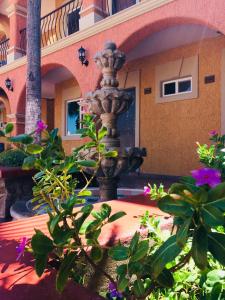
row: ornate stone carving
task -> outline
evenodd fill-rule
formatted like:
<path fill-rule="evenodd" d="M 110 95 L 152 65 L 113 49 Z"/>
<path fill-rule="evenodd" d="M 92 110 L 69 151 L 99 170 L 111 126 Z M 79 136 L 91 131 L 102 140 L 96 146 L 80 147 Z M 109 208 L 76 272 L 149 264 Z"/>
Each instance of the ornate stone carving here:
<path fill-rule="evenodd" d="M 128 110 L 132 101 L 130 96 L 124 89 L 118 89 L 119 84 L 116 77 L 118 72 L 123 66 L 125 62 L 125 54 L 116 48 L 116 44 L 112 42 L 107 42 L 103 50 L 99 52 L 95 55 L 94 59 L 98 67 L 101 69 L 102 73 L 101 89 L 95 91 L 88 94 L 85 101 L 89 108 L 89 111 L 99 117 L 103 126 L 107 128 L 107 134 L 102 140 L 108 149 L 112 149 L 116 148 L 119 152 L 119 156 L 115 158 L 105 158 L 101 160 L 100 167 L 97 173 L 97 178 L 100 188 L 100 195 L 101 199 L 106 200 L 115 199 L 117 196 L 117 184 L 120 174 L 127 171 L 133 171 L 140 167 L 143 161 L 143 156 L 145 154 L 143 150 L 136 148 L 125 150 L 123 155 L 121 156 L 119 135 L 117 131 L 117 117 Z M 92 172 L 92 169 L 87 169 L 87 172 Z M 128 124 L 124 124 L 124 126 L 128 126 Z"/>

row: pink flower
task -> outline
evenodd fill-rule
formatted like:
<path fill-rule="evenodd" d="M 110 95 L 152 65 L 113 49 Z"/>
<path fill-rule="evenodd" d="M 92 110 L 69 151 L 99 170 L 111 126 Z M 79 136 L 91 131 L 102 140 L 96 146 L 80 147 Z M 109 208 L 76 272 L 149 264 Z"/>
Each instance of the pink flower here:
<path fill-rule="evenodd" d="M 144 186 L 144 194 L 145 196 L 150 194 L 151 191 L 150 187 L 146 186 Z"/>
<path fill-rule="evenodd" d="M 213 136 L 218 135 L 218 132 L 215 130 L 211 130 L 209 133 L 209 135 L 213 137 Z"/>
<path fill-rule="evenodd" d="M 39 134 L 47 128 L 47 125 L 41 120 L 40 119 L 37 123 L 35 133 L 38 134 Z"/>
<path fill-rule="evenodd" d="M 18 244 L 20 245 L 16 247 L 16 251 L 18 255 L 16 260 L 18 261 L 23 255 L 25 250 L 26 244 L 27 246 L 28 239 L 25 237 L 24 236 L 21 240 L 20 244 Z"/>
<path fill-rule="evenodd" d="M 204 168 L 200 169 L 191 171 L 192 176 L 196 181 L 196 186 L 201 186 L 207 184 L 212 188 L 216 186 L 221 183 L 221 175 L 220 171 L 216 169 L 207 168 Z"/>

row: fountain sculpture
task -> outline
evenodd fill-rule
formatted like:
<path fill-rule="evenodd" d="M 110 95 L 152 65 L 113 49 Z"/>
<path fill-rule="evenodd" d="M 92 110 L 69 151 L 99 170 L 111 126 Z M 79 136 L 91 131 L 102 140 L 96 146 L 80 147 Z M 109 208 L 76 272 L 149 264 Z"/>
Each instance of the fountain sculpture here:
<path fill-rule="evenodd" d="M 104 49 L 96 54 L 94 58 L 97 65 L 101 70 L 102 74 L 101 88 L 88 94 L 85 100 L 89 108 L 89 111 L 95 115 L 100 119 L 102 124 L 107 130 L 107 134 L 102 140 L 105 144 L 108 150 L 118 150 L 118 157 L 103 158 L 100 163 L 100 167 L 97 173 L 97 180 L 99 184 L 100 192 L 100 199 L 104 201 L 107 200 L 117 199 L 117 186 L 120 174 L 126 172 L 136 171 L 141 165 L 146 154 L 144 148 L 132 148 L 120 149 L 120 143 L 119 132 L 117 129 L 117 117 L 128 110 L 133 100 L 129 94 L 123 89 L 118 88 L 119 84 L 117 77 L 117 73 L 123 66 L 126 60 L 124 53 L 117 49 L 116 44 L 112 42 L 106 42 Z M 129 126 L 129 124 L 124 124 L 124 126 Z"/>

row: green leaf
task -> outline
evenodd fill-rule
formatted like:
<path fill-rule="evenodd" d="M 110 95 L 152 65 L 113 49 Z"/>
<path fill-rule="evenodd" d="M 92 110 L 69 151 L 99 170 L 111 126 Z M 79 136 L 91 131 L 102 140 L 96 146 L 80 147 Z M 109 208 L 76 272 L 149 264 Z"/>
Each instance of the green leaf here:
<path fill-rule="evenodd" d="M 27 145 L 32 143 L 33 142 L 33 138 L 30 135 L 26 134 L 22 134 L 18 135 L 14 137 L 10 137 L 9 140 L 9 141 L 15 143 L 19 143 Z"/>
<path fill-rule="evenodd" d="M 76 254 L 75 252 L 71 252 L 65 257 L 60 266 L 59 270 L 57 274 L 56 281 L 56 286 L 57 290 L 61 293 L 64 289 L 66 285 L 70 275 L 71 271 L 74 266 L 74 263 L 76 258 Z"/>
<path fill-rule="evenodd" d="M 61 215 L 56 215 L 55 217 L 51 218 L 51 220 L 49 222 L 49 230 L 51 234 L 53 234 L 56 224 L 57 226 L 62 217 Z"/>
<path fill-rule="evenodd" d="M 208 193 L 209 201 L 214 201 L 225 197 L 225 182 L 222 183 L 211 189 L 210 190 Z"/>
<path fill-rule="evenodd" d="M 221 211 L 225 212 L 225 198 L 221 198 L 221 199 L 214 200 L 207 204 L 209 205 L 217 208 L 223 210 Z"/>
<path fill-rule="evenodd" d="M 96 167 L 97 165 L 96 161 L 92 160 L 79 160 L 81 161 L 77 161 L 77 164 L 83 167 L 87 167 L 92 168 Z"/>
<path fill-rule="evenodd" d="M 100 214 L 103 221 L 105 219 L 108 218 L 111 213 L 111 207 L 107 204 L 105 203 L 101 205 Z"/>
<path fill-rule="evenodd" d="M 106 127 L 102 127 L 98 132 L 98 139 L 101 140 L 107 133 L 107 128 Z"/>
<path fill-rule="evenodd" d="M 4 128 L 5 134 L 8 134 L 12 132 L 14 128 L 14 125 L 11 123 L 7 123 L 6 127 Z"/>
<path fill-rule="evenodd" d="M 127 287 L 129 283 L 129 281 L 126 277 L 122 276 L 120 276 L 118 282 L 117 290 L 121 292 L 123 292 Z"/>
<path fill-rule="evenodd" d="M 90 214 L 93 209 L 93 205 L 86 205 L 82 207 L 81 212 L 82 213 L 84 213 L 79 218 L 75 220 L 74 224 L 76 227 L 77 231 L 79 231 L 82 225 L 87 218 Z"/>
<path fill-rule="evenodd" d="M 137 297 L 140 297 L 144 295 L 145 294 L 145 290 L 144 285 L 141 279 L 137 279 L 134 283 L 133 286 L 134 292 Z"/>
<path fill-rule="evenodd" d="M 122 217 L 126 215 L 126 213 L 122 211 L 116 213 L 112 215 L 111 215 L 108 221 L 110 223 L 111 223 Z"/>
<path fill-rule="evenodd" d="M 91 196 L 92 194 L 93 193 L 89 190 L 82 190 L 84 191 L 79 191 L 78 195 L 76 196 L 82 197 Z"/>
<path fill-rule="evenodd" d="M 25 158 L 23 162 L 22 169 L 25 170 L 29 170 L 33 169 L 35 164 L 36 158 L 33 156 L 29 156 Z"/>
<path fill-rule="evenodd" d="M 179 183 L 174 183 L 170 186 L 169 191 L 169 193 L 172 194 L 178 194 L 184 190 L 188 188 L 183 184 Z"/>
<path fill-rule="evenodd" d="M 91 259 L 96 262 L 98 262 L 102 260 L 103 256 L 103 250 L 99 247 L 92 247 L 90 254 Z"/>
<path fill-rule="evenodd" d="M 99 227 L 100 224 L 101 226 L 102 221 L 101 219 L 97 219 L 89 223 L 89 225 L 87 227 L 85 232 L 86 234 L 94 231 Z"/>
<path fill-rule="evenodd" d="M 132 276 L 132 274 L 141 274 L 143 271 L 143 267 L 141 263 L 139 262 L 129 262 L 128 267 L 129 275 Z"/>
<path fill-rule="evenodd" d="M 37 144 L 31 144 L 27 146 L 26 151 L 30 154 L 34 154 L 32 155 L 36 154 L 40 154 L 44 149 L 43 147 Z"/>
<path fill-rule="evenodd" d="M 121 264 L 123 265 L 118 266 L 116 270 L 116 272 L 119 276 L 120 277 L 125 277 L 127 273 L 127 265 L 125 264 Z"/>
<path fill-rule="evenodd" d="M 32 237 L 31 244 L 32 248 L 35 254 L 45 255 L 46 254 L 50 253 L 54 248 L 52 240 L 50 239 L 45 235 L 41 232 L 39 231 Z"/>
<path fill-rule="evenodd" d="M 224 225 L 224 218 L 223 214 L 220 210 L 213 206 L 209 205 L 206 205 L 202 207 L 201 212 L 202 217 L 205 223 L 206 224 L 211 227 L 220 226 L 220 225 Z"/>
<path fill-rule="evenodd" d="M 206 229 L 202 226 L 195 230 L 193 238 L 192 247 L 192 256 L 197 267 L 203 270 L 207 267 L 207 258 L 208 242 L 208 238 Z"/>
<path fill-rule="evenodd" d="M 134 253 L 137 249 L 138 244 L 140 236 L 140 233 L 136 232 L 135 233 L 131 240 L 129 248 L 132 255 L 133 253 L 134 255 Z"/>
<path fill-rule="evenodd" d="M 216 282 L 213 287 L 211 292 L 209 300 L 221 299 L 222 300 L 223 287 L 221 283 L 220 282 Z"/>
<path fill-rule="evenodd" d="M 107 158 L 113 157 L 117 157 L 118 156 L 118 152 L 116 151 L 109 151 L 105 153 L 104 152 L 104 156 Z"/>
<path fill-rule="evenodd" d="M 95 242 L 98 238 L 101 232 L 101 229 L 100 229 L 93 231 L 86 234 L 85 237 L 88 239 L 95 240 Z M 89 222 L 88 226 L 90 224 Z M 87 229 L 87 226 L 86 227 Z"/>
<path fill-rule="evenodd" d="M 35 256 L 35 269 L 38 276 L 40 277 L 43 273 L 46 267 L 47 263 L 47 255 L 43 254 L 43 255 L 38 254 L 36 255 Z"/>
<path fill-rule="evenodd" d="M 192 220 L 192 218 L 189 218 L 184 221 L 184 222 L 179 228 L 178 232 L 176 234 L 176 240 L 178 245 L 183 248 L 187 241 L 188 237 L 189 228 Z"/>
<path fill-rule="evenodd" d="M 144 240 L 140 242 L 139 243 L 137 247 L 137 250 L 135 252 L 131 257 L 130 260 L 131 262 L 135 262 L 140 260 L 144 257 L 145 257 L 148 252 L 149 248 L 149 242 L 148 240 Z"/>
<path fill-rule="evenodd" d="M 111 256 L 114 260 L 119 261 L 125 260 L 128 259 L 128 258 L 130 254 L 129 248 L 122 245 L 118 245 L 113 247 L 109 250 L 109 256 Z"/>
<path fill-rule="evenodd" d="M 176 241 L 176 235 L 173 235 L 160 247 L 156 251 L 153 255 L 152 258 L 151 266 L 152 268 L 152 277 L 156 279 L 162 271 L 167 263 L 175 259 L 181 251 L 182 249 L 183 248 L 179 247 Z"/>
<path fill-rule="evenodd" d="M 157 202 L 159 208 L 163 211 L 176 216 L 182 216 L 191 217 L 193 214 L 193 210 L 192 206 L 188 203 L 182 200 L 175 200 L 169 195 L 168 195 L 164 197 Z"/>
<path fill-rule="evenodd" d="M 167 288 L 172 288 L 174 284 L 174 279 L 172 274 L 169 270 L 165 269 L 164 269 L 157 278 L 156 280 L 160 286 Z"/>
<path fill-rule="evenodd" d="M 208 235 L 208 244 L 209 244 L 208 248 L 211 253 L 218 262 L 225 266 L 225 234 L 214 232 L 210 232 Z"/>

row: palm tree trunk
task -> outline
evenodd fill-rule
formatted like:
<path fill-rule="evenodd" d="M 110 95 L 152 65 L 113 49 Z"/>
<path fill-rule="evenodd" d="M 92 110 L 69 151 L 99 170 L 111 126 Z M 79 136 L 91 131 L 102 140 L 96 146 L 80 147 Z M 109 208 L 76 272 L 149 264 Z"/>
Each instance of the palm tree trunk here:
<path fill-rule="evenodd" d="M 41 0 L 28 0 L 27 3 L 27 67 L 26 90 L 26 105 L 25 128 L 25 132 L 28 133 L 34 131 L 37 123 L 37 121 L 41 119 L 41 54 L 40 31 L 40 24 L 41 4 Z"/>

